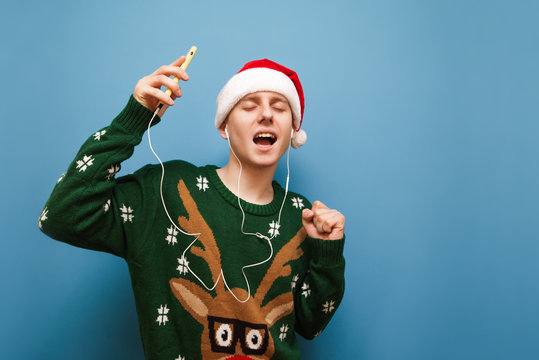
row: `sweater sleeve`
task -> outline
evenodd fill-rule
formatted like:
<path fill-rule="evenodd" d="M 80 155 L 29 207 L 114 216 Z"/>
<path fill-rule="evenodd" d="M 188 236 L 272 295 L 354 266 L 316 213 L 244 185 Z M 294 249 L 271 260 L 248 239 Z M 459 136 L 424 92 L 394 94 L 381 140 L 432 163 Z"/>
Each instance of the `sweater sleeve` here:
<path fill-rule="evenodd" d="M 306 239 L 310 252 L 309 269 L 303 279 L 298 279 L 294 296 L 296 320 L 296 331 L 305 338 L 312 339 L 322 332 L 334 314 L 342 299 L 344 292 L 344 273 L 345 261 L 343 256 L 344 238 L 339 240 L 324 240 L 307 237 Z"/>
<path fill-rule="evenodd" d="M 126 106 L 108 127 L 96 132 L 84 143 L 68 169 L 58 181 L 39 218 L 38 224 L 41 230 L 52 238 L 77 246 L 90 249 L 109 252 L 127 259 L 129 233 L 143 231 L 145 223 L 136 218 L 144 206 L 151 206 L 151 197 L 143 183 L 144 176 L 149 170 L 145 167 L 135 174 L 115 179 L 115 175 L 120 169 L 120 163 L 131 156 L 135 146 L 139 144 L 153 114 L 150 110 L 141 105 L 131 96 Z M 154 124 L 161 120 L 156 116 Z"/>

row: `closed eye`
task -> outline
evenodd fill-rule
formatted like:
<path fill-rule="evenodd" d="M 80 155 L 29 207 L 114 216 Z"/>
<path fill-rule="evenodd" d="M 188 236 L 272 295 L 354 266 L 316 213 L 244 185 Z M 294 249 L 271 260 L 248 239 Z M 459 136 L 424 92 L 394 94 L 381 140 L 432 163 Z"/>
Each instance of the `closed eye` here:
<path fill-rule="evenodd" d="M 270 105 L 275 108 L 283 109 L 284 110 L 289 107 L 288 103 L 289 102 L 285 100 L 280 98 L 275 98 L 270 101 Z"/>

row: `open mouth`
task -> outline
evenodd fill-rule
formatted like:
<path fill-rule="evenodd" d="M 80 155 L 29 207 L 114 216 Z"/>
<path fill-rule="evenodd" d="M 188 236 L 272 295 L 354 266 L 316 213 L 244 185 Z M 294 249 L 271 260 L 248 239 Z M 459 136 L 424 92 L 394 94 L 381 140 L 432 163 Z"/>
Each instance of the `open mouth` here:
<path fill-rule="evenodd" d="M 259 133 L 254 137 L 253 142 L 258 145 L 269 146 L 273 145 L 276 141 L 276 137 L 274 134 L 268 133 Z"/>

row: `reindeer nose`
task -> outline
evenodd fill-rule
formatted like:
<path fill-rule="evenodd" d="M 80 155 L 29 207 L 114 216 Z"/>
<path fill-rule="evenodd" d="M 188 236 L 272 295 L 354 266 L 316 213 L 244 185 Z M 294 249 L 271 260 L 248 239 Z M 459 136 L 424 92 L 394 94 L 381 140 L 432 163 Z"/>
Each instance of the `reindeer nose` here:
<path fill-rule="evenodd" d="M 235 355 L 226 359 L 227 360 L 253 360 L 253 359 L 247 356 L 239 355 Z"/>

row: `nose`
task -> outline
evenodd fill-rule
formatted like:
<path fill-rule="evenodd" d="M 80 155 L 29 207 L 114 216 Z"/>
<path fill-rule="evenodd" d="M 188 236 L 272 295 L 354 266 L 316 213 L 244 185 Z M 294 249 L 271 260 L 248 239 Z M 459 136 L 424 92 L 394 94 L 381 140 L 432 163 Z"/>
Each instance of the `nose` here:
<path fill-rule="evenodd" d="M 273 111 L 270 105 L 268 104 L 262 104 L 261 107 L 260 122 L 267 121 L 272 122 L 273 120 Z"/>

